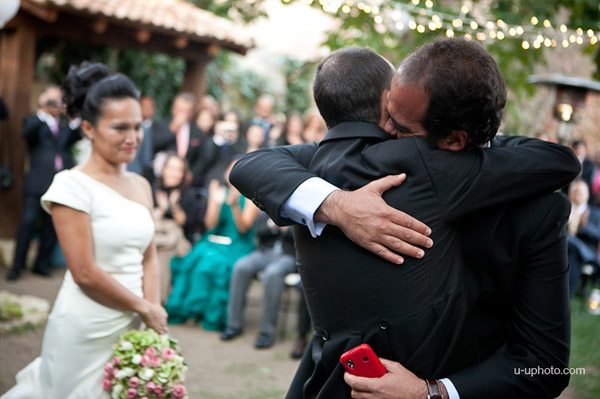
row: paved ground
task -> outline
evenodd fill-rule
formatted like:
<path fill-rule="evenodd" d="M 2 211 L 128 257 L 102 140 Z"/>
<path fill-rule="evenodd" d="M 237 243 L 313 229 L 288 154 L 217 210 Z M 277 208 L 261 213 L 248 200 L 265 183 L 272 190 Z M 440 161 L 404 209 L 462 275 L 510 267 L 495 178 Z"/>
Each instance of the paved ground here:
<path fill-rule="evenodd" d="M 287 337 L 268 350 L 255 350 L 253 345 L 259 323 L 261 287 L 259 283 L 254 283 L 251 288 L 248 302 L 247 325 L 244 336 L 227 343 L 221 341 L 216 333 L 205 331 L 195 325 L 171 326 L 170 332 L 180 343 L 189 366 L 186 383 L 191 398 L 221 399 L 230 398 L 267 399 L 283 397 L 298 364 L 298 360 L 293 360 L 289 357 L 295 337 L 295 310 L 298 297 L 293 292 L 291 299 L 292 310 L 287 321 Z M 43 327 L 35 330 L 17 334 L 0 335 L 0 394 L 8 390 L 14 383 L 14 374 L 40 354 Z M 8 283 L 4 278 L 4 269 L 0 268 L 0 290 L 7 290 L 16 294 L 30 294 L 53 301 L 60 286 L 64 270 L 57 270 L 51 279 L 42 278 L 26 272 L 21 279 L 14 283 Z"/>

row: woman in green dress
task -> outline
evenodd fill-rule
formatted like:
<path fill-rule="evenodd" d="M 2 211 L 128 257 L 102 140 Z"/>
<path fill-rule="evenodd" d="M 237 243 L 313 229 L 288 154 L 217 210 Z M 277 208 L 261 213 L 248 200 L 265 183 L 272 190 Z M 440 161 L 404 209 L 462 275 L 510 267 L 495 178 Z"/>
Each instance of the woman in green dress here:
<path fill-rule="evenodd" d="M 204 222 L 207 230 L 202 239 L 195 243 L 190 253 L 183 257 L 175 257 L 171 259 L 172 289 L 166 305 L 170 323 L 182 323 L 190 319 L 200 322 L 205 330 L 219 331 L 224 329 L 226 322 L 226 312 L 229 295 L 229 284 L 234 263 L 239 259 L 254 250 L 254 223 L 259 211 L 251 201 L 247 201 L 227 180 L 231 164 L 225 173 L 227 187 L 221 185 L 214 179 L 209 185 L 209 198 Z"/>

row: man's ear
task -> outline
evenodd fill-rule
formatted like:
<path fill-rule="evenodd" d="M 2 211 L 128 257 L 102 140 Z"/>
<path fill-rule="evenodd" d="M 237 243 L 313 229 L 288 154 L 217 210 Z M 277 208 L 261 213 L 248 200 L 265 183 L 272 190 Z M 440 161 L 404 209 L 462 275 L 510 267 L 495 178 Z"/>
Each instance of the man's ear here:
<path fill-rule="evenodd" d="M 468 135 L 466 131 L 462 130 L 455 130 L 450 133 L 447 137 L 438 140 L 437 145 L 441 149 L 452 151 L 460 151 L 466 148 L 468 141 Z"/>
<path fill-rule="evenodd" d="M 383 129 L 389 118 L 388 112 L 387 110 L 388 98 L 390 90 L 389 89 L 385 89 L 382 93 L 380 101 L 380 115 L 379 126 Z"/>

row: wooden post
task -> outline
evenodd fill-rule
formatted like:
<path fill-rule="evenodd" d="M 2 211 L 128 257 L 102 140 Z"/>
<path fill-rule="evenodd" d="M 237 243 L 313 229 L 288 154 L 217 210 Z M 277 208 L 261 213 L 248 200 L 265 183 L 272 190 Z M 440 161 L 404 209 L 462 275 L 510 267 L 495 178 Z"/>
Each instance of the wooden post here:
<path fill-rule="evenodd" d="M 0 31 L 0 88 L 2 97 L 8 109 L 9 118 L 3 125 L 2 139 L 0 143 L 0 158 L 3 163 L 7 164 L 14 174 L 14 184 L 12 188 L 0 193 L 0 238 L 14 238 L 19 221 L 22 208 L 26 150 L 26 144 L 21 137 L 21 121 L 30 111 L 29 107 L 34 75 L 35 61 L 35 50 L 37 35 L 31 19 L 21 14 L 16 17 L 6 28 Z"/>
<path fill-rule="evenodd" d="M 205 92 L 206 87 L 205 74 L 206 66 L 211 59 L 211 58 L 205 50 L 201 57 L 190 59 L 186 59 L 186 68 L 182 87 L 182 91 L 190 92 L 194 94 L 199 102 L 200 102 Z"/>

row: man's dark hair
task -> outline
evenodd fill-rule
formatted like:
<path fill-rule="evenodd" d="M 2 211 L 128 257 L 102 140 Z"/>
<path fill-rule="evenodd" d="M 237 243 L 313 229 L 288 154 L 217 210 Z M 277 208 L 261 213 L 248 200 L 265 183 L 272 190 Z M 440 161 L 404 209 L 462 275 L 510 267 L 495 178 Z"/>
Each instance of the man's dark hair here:
<path fill-rule="evenodd" d="M 414 84 L 422 86 L 429 96 L 429 105 L 425 116 L 421 123 L 432 141 L 447 137 L 453 130 L 465 130 L 468 135 L 468 147 L 480 146 L 493 138 L 498 131 L 507 97 L 505 84 L 495 61 L 477 42 L 458 39 L 439 39 L 422 47 L 407 57 L 399 66 L 397 77 L 402 84 Z"/>
<path fill-rule="evenodd" d="M 574 149 L 575 149 L 580 146 L 582 146 L 587 149 L 587 146 L 585 141 L 581 140 L 574 140 L 572 143 L 571 147 Z"/>
<path fill-rule="evenodd" d="M 318 65 L 313 90 L 316 104 L 329 129 L 342 122 L 352 122 L 359 121 L 379 123 L 381 112 L 381 97 L 384 90 L 389 88 L 391 79 L 394 71 L 390 63 L 372 50 L 365 48 L 345 48 L 333 52 Z"/>

